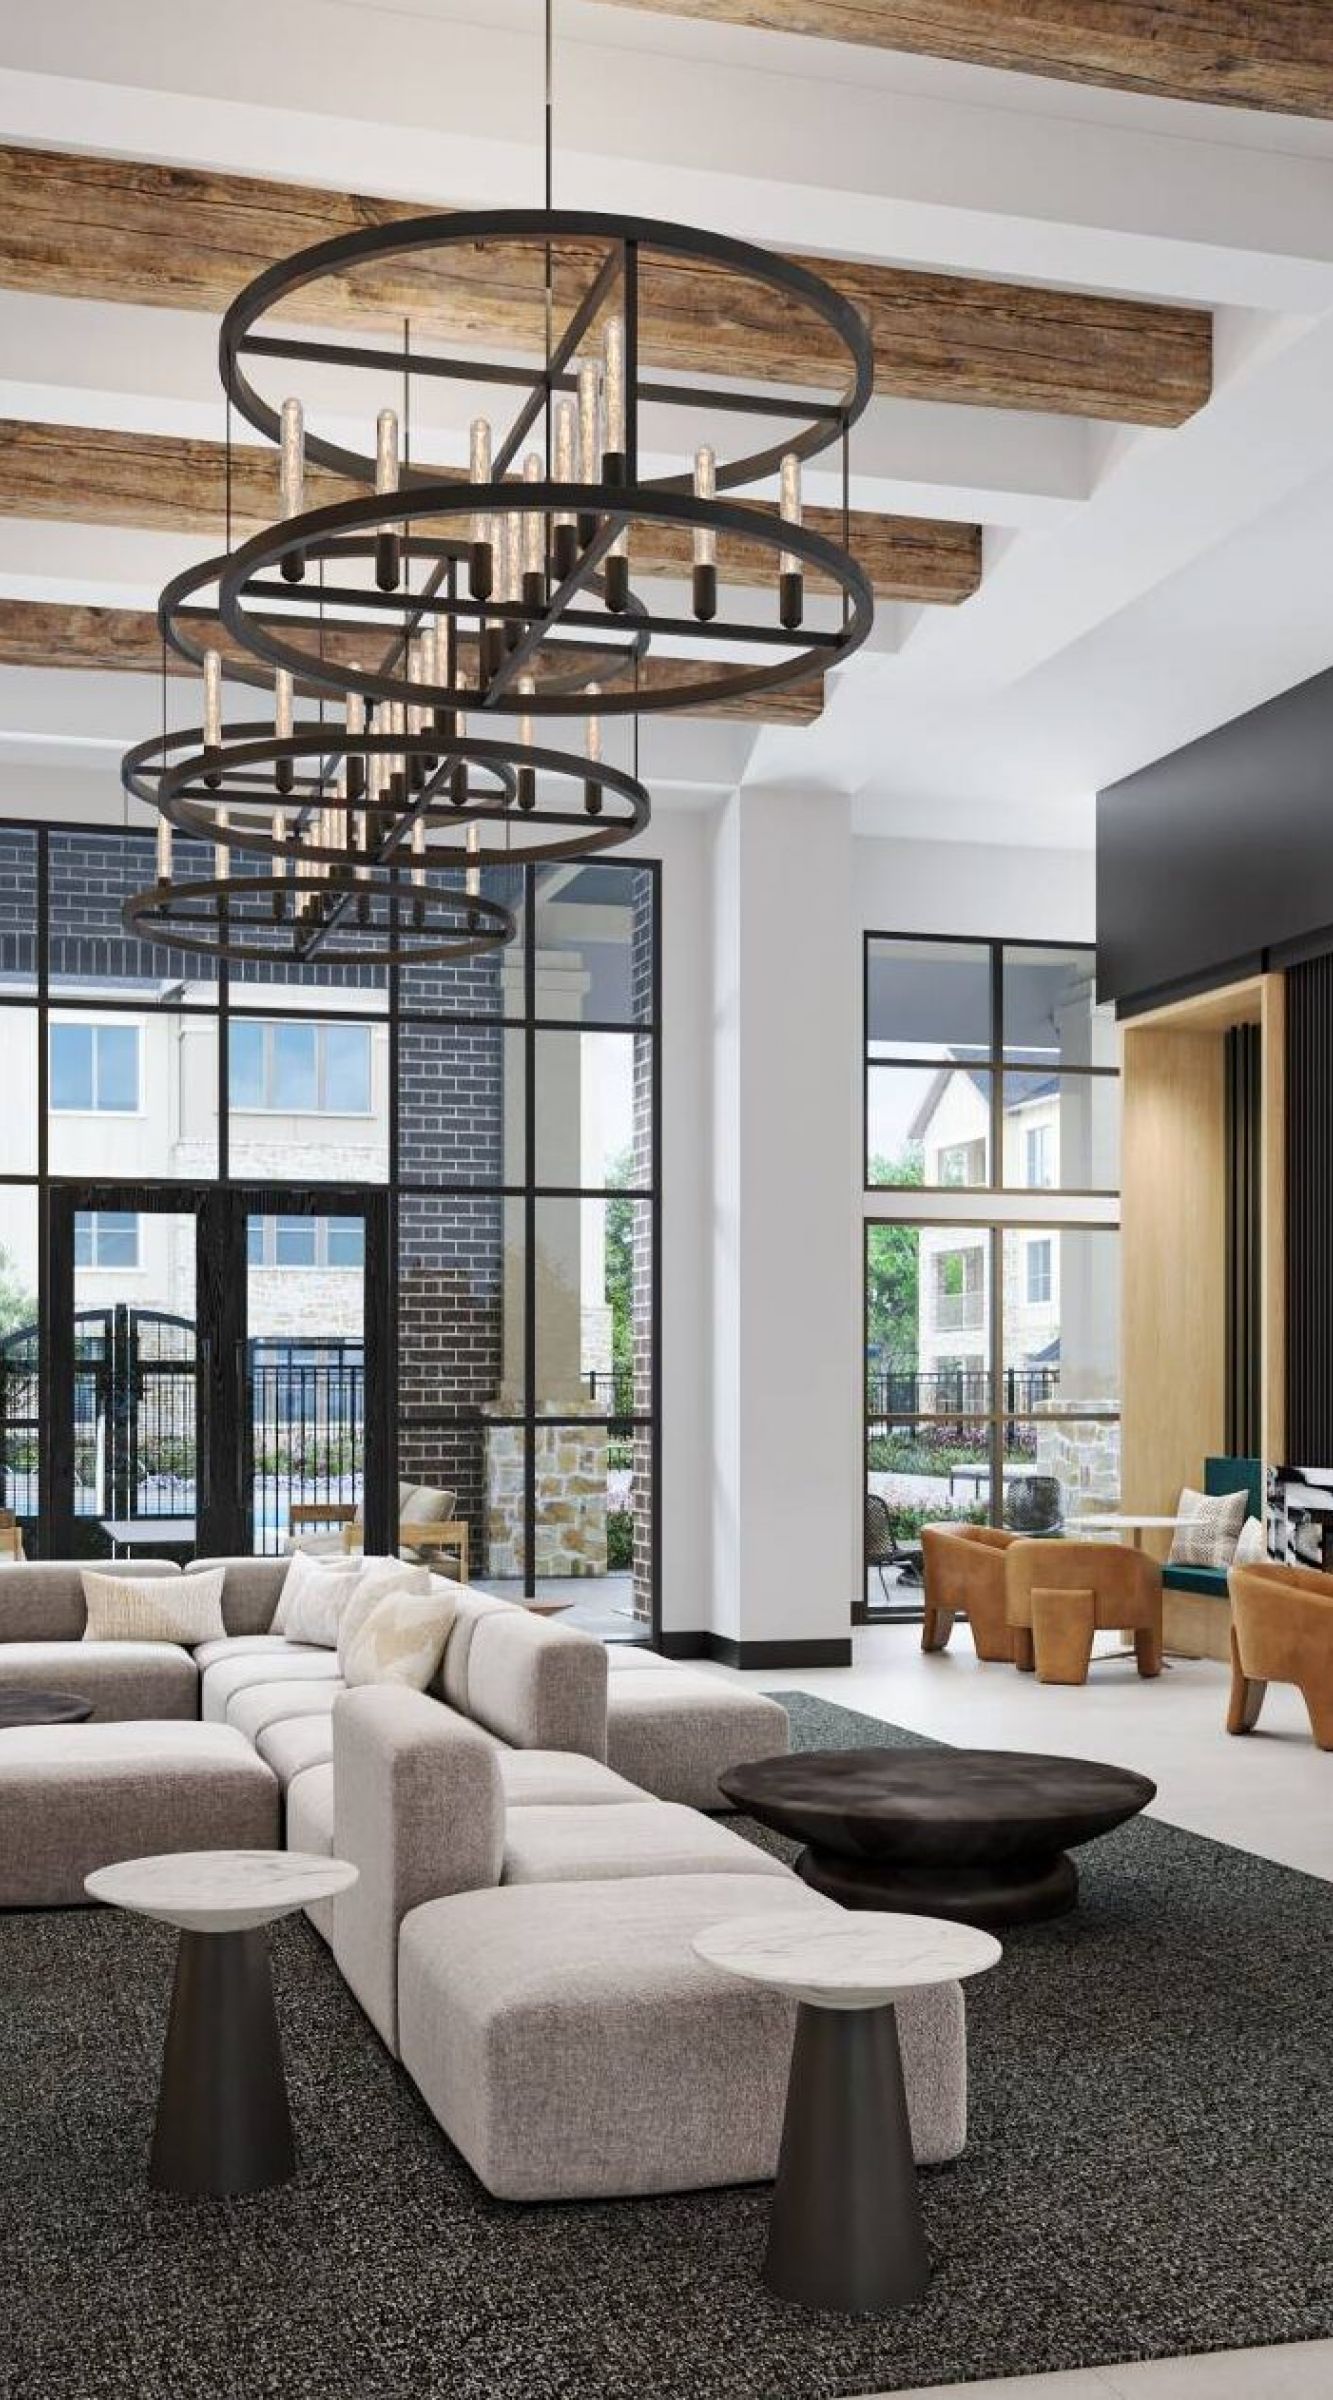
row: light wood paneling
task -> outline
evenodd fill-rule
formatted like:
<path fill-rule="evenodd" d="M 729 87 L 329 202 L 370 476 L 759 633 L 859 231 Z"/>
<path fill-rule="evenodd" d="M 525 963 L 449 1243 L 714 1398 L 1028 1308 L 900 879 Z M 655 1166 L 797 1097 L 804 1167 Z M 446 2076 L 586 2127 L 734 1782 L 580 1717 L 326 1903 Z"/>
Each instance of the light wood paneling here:
<path fill-rule="evenodd" d="M 163 647 L 151 612 L 0 599 L 0 665 L 160 675 Z M 747 696 L 685 713 L 725 720 L 792 725 L 811 723 L 821 714 L 824 702 L 823 678 L 817 677 L 793 690 Z M 366 656 L 375 636 L 363 623 L 355 632 L 334 623 L 325 634 L 325 654 L 348 661 Z M 692 670 L 682 658 L 645 659 L 640 687 L 646 692 L 678 686 Z M 166 666 L 173 677 L 197 673 L 171 651 Z M 206 636 L 227 656 L 234 646 L 215 624 Z M 263 694 L 254 692 L 252 714 L 263 714 Z M 232 713 L 247 714 L 238 696 Z"/>
<path fill-rule="evenodd" d="M 1263 977 L 1261 1052 L 1262 1115 L 1261 1146 L 1263 1277 L 1261 1307 L 1261 1429 L 1263 1457 L 1266 1467 L 1286 1463 L 1286 1140 L 1286 1031 L 1285 978 L 1279 973 Z"/>
<path fill-rule="evenodd" d="M 189 533 L 220 541 L 226 525 L 226 452 L 221 442 L 0 419 L 0 515 Z M 921 603 L 956 604 L 977 589 L 981 572 L 981 528 L 969 524 L 852 511 L 848 522 L 849 545 L 881 597 Z M 234 529 L 242 538 L 279 515 L 277 451 L 239 442 L 232 451 L 231 500 Z M 689 529 L 644 524 L 634 530 L 633 563 L 636 574 L 688 576 L 691 554 Z M 723 537 L 718 546 L 718 575 L 723 584 L 772 583 L 776 563 L 773 552 Z M 313 467 L 306 475 L 306 506 L 313 509 L 352 498 L 359 487 Z M 808 506 L 803 519 L 812 529 L 841 542 L 844 522 L 839 510 Z M 463 483 L 461 470 L 433 469 L 443 481 Z M 812 589 L 826 588 L 826 578 L 812 574 Z M 756 513 L 775 514 L 767 505 L 755 502 Z"/>
<path fill-rule="evenodd" d="M 1333 12 L 1325 0 L 1038 0 L 866 0 L 614 0 L 614 4 L 894 50 L 1180 99 L 1321 117 L 1333 116 Z"/>
<path fill-rule="evenodd" d="M 807 261 L 865 312 L 873 339 L 876 389 L 884 394 L 1165 425 L 1181 424 L 1206 402 L 1211 391 L 1212 320 L 1200 310 L 820 257 Z M 301 247 L 360 227 L 397 222 L 421 212 L 418 206 L 298 185 L 108 158 L 0 147 L 0 284 L 29 291 L 220 313 L 254 274 Z M 400 334 L 409 316 L 419 337 L 532 349 L 544 342 L 545 316 L 539 253 L 435 252 L 427 264 L 391 263 L 326 279 L 302 291 L 295 312 L 304 323 Z M 811 314 L 768 290 L 695 264 L 650 264 L 641 293 L 641 347 L 648 364 L 698 375 L 727 374 L 810 385 L 828 373 L 828 332 Z M 557 303 L 571 309 L 591 278 L 592 262 L 570 258 L 558 278 Z"/>

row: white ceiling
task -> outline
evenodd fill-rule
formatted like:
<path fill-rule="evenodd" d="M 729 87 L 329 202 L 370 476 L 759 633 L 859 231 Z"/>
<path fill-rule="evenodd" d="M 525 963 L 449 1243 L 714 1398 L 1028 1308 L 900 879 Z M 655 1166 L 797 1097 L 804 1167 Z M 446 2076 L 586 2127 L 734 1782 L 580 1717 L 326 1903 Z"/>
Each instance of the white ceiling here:
<path fill-rule="evenodd" d="M 1326 588 L 1333 545 L 1333 125 L 1186 105 L 568 0 L 557 0 L 556 200 L 692 219 L 783 246 L 1205 305 L 1216 313 L 1216 396 L 1188 425 L 1168 433 L 957 405 L 876 401 L 854 441 L 853 502 L 984 523 L 983 589 L 959 609 L 884 610 L 876 644 L 837 676 L 821 723 L 795 732 L 707 725 L 655 730 L 644 756 L 664 796 L 693 801 L 745 779 L 851 792 L 859 829 L 998 841 L 1086 843 L 1095 788 L 1333 662 Z M 225 168 L 439 203 L 531 204 L 541 195 L 541 0 L 259 0 L 44 0 L 0 23 L 0 138 Z M 71 302 L 0 291 L 0 415 L 219 437 L 224 426 L 210 323 L 174 311 Z M 155 688 L 139 679 L 0 669 L 0 808 L 87 782 L 112 806 L 119 746 L 154 721 Z M 166 574 L 203 546 L 169 537 L 0 520 L 0 595 L 145 606 Z M 441 419 L 440 456 L 462 437 Z"/>

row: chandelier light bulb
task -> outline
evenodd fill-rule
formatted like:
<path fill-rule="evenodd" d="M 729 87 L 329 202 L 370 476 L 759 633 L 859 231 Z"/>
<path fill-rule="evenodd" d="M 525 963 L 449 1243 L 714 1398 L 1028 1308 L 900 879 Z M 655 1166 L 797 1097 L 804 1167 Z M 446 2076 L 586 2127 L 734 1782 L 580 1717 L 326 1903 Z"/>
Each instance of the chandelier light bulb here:
<path fill-rule="evenodd" d="M 366 703 L 360 691 L 348 690 L 345 706 L 345 723 L 348 746 L 346 761 L 349 797 L 356 802 L 364 793 L 366 781 L 366 763 L 364 755 L 355 752 L 352 745 L 364 737 L 366 729 Z M 351 672 L 360 674 L 361 670 L 359 664 L 351 661 Z"/>
<path fill-rule="evenodd" d="M 585 688 L 585 695 L 592 705 L 586 721 L 586 755 L 591 772 L 585 780 L 585 811 L 590 816 L 600 815 L 602 808 L 602 783 L 596 772 L 602 761 L 602 731 L 601 718 L 596 705 L 601 696 L 601 686 L 591 681 Z"/>
<path fill-rule="evenodd" d="M 566 397 L 556 403 L 554 425 L 554 482 L 567 485 L 575 481 L 576 423 L 574 404 Z M 572 572 L 577 557 L 577 524 L 575 515 L 566 509 L 555 513 L 553 531 L 553 557 L 557 581 L 563 581 Z"/>
<path fill-rule="evenodd" d="M 692 594 L 694 614 L 701 622 L 715 618 L 717 605 L 716 532 L 712 526 L 696 525 L 693 532 Z M 695 453 L 693 485 L 696 498 L 711 503 L 716 498 L 716 459 L 714 449 L 702 444 Z"/>
<path fill-rule="evenodd" d="M 524 520 L 519 511 L 511 510 L 504 516 L 504 580 L 503 597 L 507 605 L 517 610 L 523 599 Z M 505 644 L 510 650 L 517 646 L 524 629 L 520 619 L 516 614 L 506 621 L 504 632 Z"/>
<path fill-rule="evenodd" d="M 614 313 L 606 319 L 603 337 L 605 440 L 602 473 L 606 482 L 623 482 L 626 478 L 626 352 L 624 319 Z"/>
<path fill-rule="evenodd" d="M 465 760 L 457 759 L 453 767 L 450 779 L 450 799 L 453 806 L 460 809 L 466 806 L 469 794 L 468 785 L 467 765 Z M 456 720 L 456 734 L 458 739 L 466 739 L 468 721 L 466 713 L 459 711 Z"/>
<path fill-rule="evenodd" d="M 156 878 L 159 885 L 170 883 L 172 875 L 172 828 L 170 820 L 160 814 L 156 829 Z"/>
<path fill-rule="evenodd" d="M 481 827 L 475 820 L 468 826 L 466 834 L 466 845 L 468 860 L 465 872 L 465 885 L 467 897 L 473 901 L 481 896 L 481 869 L 479 855 L 481 844 Z"/>
<path fill-rule="evenodd" d="M 275 674 L 275 734 L 279 741 L 291 740 L 293 731 L 293 677 L 289 670 L 278 669 Z M 275 764 L 275 785 L 280 794 L 287 797 L 293 791 L 295 778 L 294 762 L 291 758 L 280 758 Z"/>
<path fill-rule="evenodd" d="M 230 877 L 230 848 L 224 841 L 218 841 L 214 847 L 214 863 L 215 881 L 226 882 Z M 224 803 L 215 809 L 215 824 L 220 833 L 229 829 L 229 809 Z"/>
<path fill-rule="evenodd" d="M 784 628 L 795 631 L 801 625 L 803 614 L 803 573 L 800 555 L 784 550 L 780 556 L 780 620 Z M 784 523 L 799 528 L 802 522 L 801 466 L 796 452 L 786 452 L 782 458 L 780 473 L 780 515 Z"/>
<path fill-rule="evenodd" d="M 287 522 L 301 514 L 304 507 L 304 413 L 300 398 L 288 397 L 282 404 L 280 424 L 280 509 L 282 521 Z M 285 552 L 281 564 L 282 577 L 288 582 L 298 583 L 303 579 L 305 568 L 304 551 L 297 549 Z"/>
<path fill-rule="evenodd" d="M 426 884 L 426 844 L 427 830 L 425 814 L 418 814 L 413 821 L 411 830 L 412 878 L 415 887 L 423 891 Z"/>
<path fill-rule="evenodd" d="M 399 426 L 397 412 L 390 407 L 379 410 L 376 423 L 376 492 L 380 497 L 396 493 L 399 488 Z M 382 592 L 397 589 L 400 573 L 400 541 L 396 530 L 381 527 L 375 535 L 375 569 L 377 586 Z"/>
<path fill-rule="evenodd" d="M 523 812 L 531 811 L 536 806 L 536 771 L 531 765 L 520 764 L 517 775 L 517 806 Z M 531 748 L 533 739 L 533 727 L 531 713 L 524 707 L 518 718 L 518 741 L 524 749 Z M 525 673 L 518 678 L 517 687 L 520 696 L 525 700 L 531 697 L 535 688 L 533 675 Z"/>
<path fill-rule="evenodd" d="M 578 452 L 578 480 L 594 485 L 601 478 L 601 455 L 600 364 L 594 357 L 580 362 L 577 371 Z M 581 548 L 586 548 L 593 538 L 597 521 L 595 512 L 581 511 L 578 518 L 578 537 Z"/>
<path fill-rule="evenodd" d="M 203 664 L 203 743 L 205 763 L 204 782 L 211 789 L 217 789 L 221 779 L 212 763 L 220 750 L 222 737 L 221 668 L 220 653 L 211 649 L 205 652 Z"/>
<path fill-rule="evenodd" d="M 469 591 L 472 599 L 483 602 L 491 596 L 494 578 L 493 529 L 491 518 L 483 511 L 472 516 L 469 555 Z M 492 469 L 492 442 L 490 421 L 482 415 L 472 420 L 470 431 L 469 480 L 473 485 L 484 486 L 490 484 Z"/>
<path fill-rule="evenodd" d="M 541 609 L 545 598 L 545 522 L 542 512 L 530 507 L 523 515 L 523 573 L 522 596 L 524 606 L 530 613 Z M 524 483 L 537 484 L 543 480 L 544 468 L 540 453 L 529 449 L 523 461 Z"/>

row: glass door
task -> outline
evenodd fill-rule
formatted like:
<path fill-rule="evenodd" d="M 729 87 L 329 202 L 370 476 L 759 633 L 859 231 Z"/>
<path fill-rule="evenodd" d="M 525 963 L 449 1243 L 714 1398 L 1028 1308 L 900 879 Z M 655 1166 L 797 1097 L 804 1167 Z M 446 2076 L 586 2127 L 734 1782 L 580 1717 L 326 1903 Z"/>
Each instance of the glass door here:
<path fill-rule="evenodd" d="M 396 1515 L 387 1196 L 381 1191 L 69 1184 L 53 1187 L 50 1200 L 51 1359 L 49 1556 L 280 1554 L 293 1533 L 341 1550 L 346 1527 L 375 1550 L 391 1546 Z"/>

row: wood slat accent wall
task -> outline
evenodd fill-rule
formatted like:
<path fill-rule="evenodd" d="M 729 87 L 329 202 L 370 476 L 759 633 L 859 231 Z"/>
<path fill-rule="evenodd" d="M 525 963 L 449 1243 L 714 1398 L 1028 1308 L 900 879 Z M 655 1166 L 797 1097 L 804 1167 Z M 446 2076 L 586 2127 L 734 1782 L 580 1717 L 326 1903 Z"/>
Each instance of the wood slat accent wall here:
<path fill-rule="evenodd" d="M 1287 1429 L 1288 1464 L 1315 1466 L 1333 1465 L 1333 956 L 1323 956 L 1293 967 L 1287 974 L 1287 1261 L 1286 1290 L 1288 1334 Z"/>

